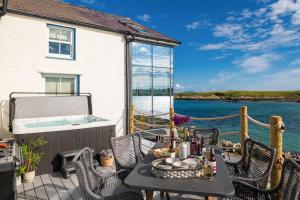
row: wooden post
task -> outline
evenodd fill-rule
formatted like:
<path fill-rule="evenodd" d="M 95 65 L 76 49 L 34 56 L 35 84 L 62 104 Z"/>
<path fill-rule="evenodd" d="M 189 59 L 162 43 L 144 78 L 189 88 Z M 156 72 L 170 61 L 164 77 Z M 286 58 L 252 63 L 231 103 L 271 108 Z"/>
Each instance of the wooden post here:
<path fill-rule="evenodd" d="M 274 148 L 276 149 L 276 158 L 273 169 L 272 170 L 270 180 L 271 178 L 271 188 L 273 188 L 278 185 L 279 181 L 280 181 L 282 165 L 282 135 L 284 127 L 283 125 L 282 118 L 283 117 L 277 116 L 271 116 L 270 121 L 270 145 Z"/>
<path fill-rule="evenodd" d="M 170 140 L 171 140 L 172 137 L 174 137 L 173 132 L 173 128 L 175 127 L 174 122 L 174 108 L 172 107 L 170 107 Z M 170 142 L 172 141 L 170 141 L 168 141 Z"/>
<path fill-rule="evenodd" d="M 135 110 L 134 105 L 131 105 L 130 108 L 130 123 L 129 121 L 130 125 L 129 129 L 130 133 L 134 133 L 135 129 L 134 128 L 134 120 Z"/>
<path fill-rule="evenodd" d="M 241 152 L 241 155 L 245 154 L 244 153 L 244 143 L 245 141 L 248 137 L 248 125 L 247 110 L 247 106 L 242 106 L 240 109 L 240 123 L 241 127 L 240 134 Z"/>

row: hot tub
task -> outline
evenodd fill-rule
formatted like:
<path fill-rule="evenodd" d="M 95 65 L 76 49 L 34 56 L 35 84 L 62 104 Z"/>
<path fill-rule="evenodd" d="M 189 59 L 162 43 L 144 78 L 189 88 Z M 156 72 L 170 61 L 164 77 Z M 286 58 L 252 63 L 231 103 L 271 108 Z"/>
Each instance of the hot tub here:
<path fill-rule="evenodd" d="M 107 126 L 112 125 L 111 121 L 106 119 L 90 115 L 74 115 L 72 116 L 63 116 L 51 117 L 29 118 L 15 119 L 13 122 L 13 134 L 20 134 L 39 133 L 53 131 L 73 130 L 76 129 L 89 128 L 103 126 Z"/>
<path fill-rule="evenodd" d="M 91 98 L 90 96 L 45 96 L 39 97 L 36 96 L 32 97 L 23 97 L 11 98 L 10 117 L 10 124 L 12 131 L 14 137 L 19 144 L 28 143 L 30 140 L 34 140 L 42 136 L 46 139 L 47 143 L 38 150 L 44 154 L 36 171 L 37 175 L 59 171 L 61 166 L 61 161 L 57 154 L 60 152 L 79 150 L 87 146 L 95 150 L 93 151 L 98 154 L 101 150 L 110 148 L 110 138 L 115 136 L 115 125 L 110 120 L 98 117 L 92 115 Z"/>

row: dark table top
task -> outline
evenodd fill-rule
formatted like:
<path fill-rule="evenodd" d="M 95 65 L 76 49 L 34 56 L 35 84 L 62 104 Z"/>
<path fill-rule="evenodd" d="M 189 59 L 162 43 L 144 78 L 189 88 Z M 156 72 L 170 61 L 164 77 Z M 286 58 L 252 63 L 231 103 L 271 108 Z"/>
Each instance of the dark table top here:
<path fill-rule="evenodd" d="M 154 177 L 151 173 L 152 161 L 155 159 L 153 155 L 148 155 L 144 157 L 144 161 L 138 164 L 125 180 L 125 184 L 133 188 L 141 190 L 158 191 L 171 192 L 185 194 L 192 194 L 202 196 L 230 197 L 234 195 L 235 191 L 226 168 L 226 166 L 220 151 L 219 149 L 215 149 L 215 156 L 217 163 L 217 173 L 212 180 L 204 180 L 199 178 L 177 179 L 163 179 Z"/>

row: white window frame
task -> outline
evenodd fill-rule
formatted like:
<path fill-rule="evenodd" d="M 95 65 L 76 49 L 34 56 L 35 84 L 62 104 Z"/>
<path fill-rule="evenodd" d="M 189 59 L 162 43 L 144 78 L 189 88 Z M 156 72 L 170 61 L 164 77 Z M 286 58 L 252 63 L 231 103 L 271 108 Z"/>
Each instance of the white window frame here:
<path fill-rule="evenodd" d="M 75 47 L 74 34 L 75 36 L 75 29 L 73 28 L 65 27 L 57 25 L 49 25 L 49 24 L 47 25 L 48 31 L 48 40 L 47 57 L 53 58 L 70 59 L 74 59 Z M 49 51 L 50 46 L 49 43 L 52 42 L 53 42 L 61 44 L 69 44 L 70 46 L 70 55 L 68 55 L 57 53 L 59 54 L 51 53 Z M 70 31 L 70 43 L 69 41 L 65 41 L 50 39 L 50 28 L 57 29 L 60 31 L 60 36 L 62 30 Z M 60 51 L 60 44 L 59 46 L 59 53 Z"/>
<path fill-rule="evenodd" d="M 76 95 L 78 93 L 77 88 L 78 81 L 78 77 L 77 75 L 73 75 L 57 74 L 45 74 L 44 77 L 44 82 L 45 94 L 46 92 L 46 78 L 59 78 L 59 93 L 58 91 L 57 95 L 63 95 L 65 94 L 61 94 L 61 79 L 66 78 L 70 78 L 74 79 L 74 95 Z"/>

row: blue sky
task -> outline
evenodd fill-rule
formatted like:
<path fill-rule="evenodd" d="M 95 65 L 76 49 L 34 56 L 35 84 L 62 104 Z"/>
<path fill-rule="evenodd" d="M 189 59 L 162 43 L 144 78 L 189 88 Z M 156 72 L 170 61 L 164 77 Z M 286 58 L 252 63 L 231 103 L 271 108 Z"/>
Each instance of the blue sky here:
<path fill-rule="evenodd" d="M 223 90 L 295 90 L 300 89 L 300 0 L 191 0 L 108 0 L 64 0 L 70 3 L 82 6 L 86 6 L 100 11 L 128 17 L 182 42 L 180 46 L 176 48 L 174 52 L 175 82 L 177 91 L 200 91 Z"/>

